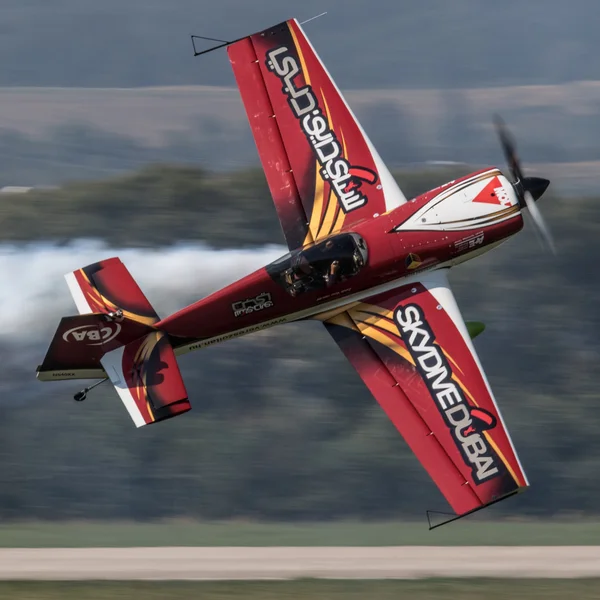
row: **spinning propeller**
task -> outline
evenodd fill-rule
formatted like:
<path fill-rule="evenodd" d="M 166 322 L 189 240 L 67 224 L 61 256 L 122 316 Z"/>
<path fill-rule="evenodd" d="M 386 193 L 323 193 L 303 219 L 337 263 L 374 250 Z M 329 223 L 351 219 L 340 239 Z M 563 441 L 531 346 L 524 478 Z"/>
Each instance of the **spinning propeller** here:
<path fill-rule="evenodd" d="M 536 177 L 524 177 L 516 150 L 516 144 L 505 123 L 499 116 L 495 116 L 494 122 L 511 176 L 513 180 L 512 184 L 517 196 L 521 208 L 527 208 L 531 217 L 537 233 L 541 235 L 542 239 L 551 251 L 556 254 L 553 238 L 535 202 L 543 195 L 550 183 L 547 179 Z"/>

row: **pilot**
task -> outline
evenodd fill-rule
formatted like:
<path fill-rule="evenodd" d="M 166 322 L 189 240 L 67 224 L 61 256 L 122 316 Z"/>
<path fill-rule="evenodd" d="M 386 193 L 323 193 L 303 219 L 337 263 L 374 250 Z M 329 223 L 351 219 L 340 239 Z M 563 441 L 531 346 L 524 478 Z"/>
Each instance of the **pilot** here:
<path fill-rule="evenodd" d="M 313 274 L 313 268 L 305 256 L 300 252 L 292 258 L 290 267 L 284 274 L 285 282 L 294 289 L 298 287 L 302 279 Z"/>
<path fill-rule="evenodd" d="M 323 276 L 327 287 L 331 287 L 333 285 L 338 282 L 340 273 L 340 263 L 338 259 L 334 259 L 331 263 L 327 272 Z M 326 241 L 323 250 L 326 253 L 330 253 L 334 250 L 335 246 L 335 242 L 331 239 Z"/>
<path fill-rule="evenodd" d="M 329 269 L 324 278 L 328 288 L 338 282 L 340 270 L 340 264 L 338 260 L 334 260 L 331 264 Z"/>

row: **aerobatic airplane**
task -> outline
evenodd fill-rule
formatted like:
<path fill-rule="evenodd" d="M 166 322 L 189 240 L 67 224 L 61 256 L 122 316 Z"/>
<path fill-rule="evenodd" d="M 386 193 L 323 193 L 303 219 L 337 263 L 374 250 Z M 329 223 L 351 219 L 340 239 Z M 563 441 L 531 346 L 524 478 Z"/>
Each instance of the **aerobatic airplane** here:
<path fill-rule="evenodd" d="M 523 209 L 528 208 L 534 223 L 551 245 L 549 234 L 535 205 L 550 181 L 522 175 L 512 139 L 501 121 L 496 122 L 511 174 L 512 182 L 496 168 L 488 168 L 450 182 L 410 200 L 405 197 L 361 127 L 296 20 L 290 20 L 253 35 L 225 43 L 289 251 L 277 261 L 161 320 L 118 257 L 104 260 L 65 275 L 79 314 L 62 319 L 37 376 L 39 380 L 102 379 L 75 396 L 78 401 L 103 380 L 111 381 L 137 427 L 181 415 L 191 408 L 176 356 L 280 324 L 309 319 L 321 321 L 446 498 L 458 518 L 525 489 L 528 483 L 471 340 L 482 326 L 464 322 L 447 280 L 449 268 L 491 250 L 523 228 Z"/>

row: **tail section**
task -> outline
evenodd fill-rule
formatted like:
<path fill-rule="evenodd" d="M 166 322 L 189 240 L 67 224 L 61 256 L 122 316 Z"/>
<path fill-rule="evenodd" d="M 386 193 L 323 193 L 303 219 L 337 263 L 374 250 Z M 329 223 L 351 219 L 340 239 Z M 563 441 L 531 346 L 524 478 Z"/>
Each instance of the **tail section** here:
<path fill-rule="evenodd" d="M 64 317 L 61 321 L 42 364 L 38 367 L 37 376 L 41 381 L 72 379 L 90 379 L 109 378 L 137 427 L 169 418 L 191 409 L 169 337 L 154 326 L 159 321 L 159 317 L 127 269 L 117 257 L 87 266 L 65 276 L 80 315 Z"/>

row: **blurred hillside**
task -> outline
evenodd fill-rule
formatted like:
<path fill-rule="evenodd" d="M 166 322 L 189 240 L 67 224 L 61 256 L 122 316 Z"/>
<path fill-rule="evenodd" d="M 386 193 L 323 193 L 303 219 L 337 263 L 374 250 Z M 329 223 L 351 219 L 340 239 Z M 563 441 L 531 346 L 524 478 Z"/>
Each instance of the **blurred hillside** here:
<path fill-rule="evenodd" d="M 260 163 L 237 88 L 194 87 L 111 89 L 0 88 L 0 185 L 53 185 L 67 181 L 110 178 L 156 162 L 193 165 L 223 172 L 255 167 Z M 584 82 L 561 85 L 455 89 L 395 89 L 347 90 L 346 97 L 383 158 L 393 168 L 420 168 L 429 161 L 449 161 L 480 165 L 504 165 L 500 148 L 491 124 L 493 114 L 501 113 L 515 133 L 526 168 L 552 179 L 556 189 L 569 196 L 590 193 L 600 186 L 600 122 L 597 109 L 600 105 L 600 82 Z M 223 68 L 230 70 L 223 56 Z"/>
<path fill-rule="evenodd" d="M 70 400 L 78 385 L 37 383 L 33 374 L 45 351 L 49 333 L 63 312 L 48 310 L 57 294 L 67 301 L 69 292 L 51 267 L 58 251 L 44 245 L 38 252 L 24 246 L 3 249 L 7 260 L 19 258 L 19 271 L 2 270 L 4 334 L 0 337 L 0 353 L 4 366 L 0 412 L 0 517 L 5 518 L 148 518 L 171 516 L 209 518 L 312 519 L 342 517 L 372 518 L 420 515 L 425 508 L 443 508 L 445 503 L 416 460 L 319 323 L 289 324 L 183 356 L 181 365 L 193 406 L 192 413 L 154 427 L 136 431 L 112 390 L 98 388 L 83 405 Z M 489 514 L 551 515 L 572 512 L 598 514 L 595 469 L 600 459 L 600 416 L 595 368 L 598 358 L 600 285 L 594 264 L 599 249 L 600 202 L 597 198 L 562 200 L 548 193 L 539 204 L 555 233 L 559 253 L 555 260 L 543 253 L 529 228 L 497 250 L 452 271 L 450 278 L 465 318 L 485 321 L 488 330 L 475 343 L 533 487 L 526 494 L 493 508 Z M 114 244 L 158 246 L 160 253 L 148 253 L 144 274 L 155 283 L 147 290 L 152 302 L 158 289 L 169 293 L 173 279 L 186 273 L 187 293 L 170 300 L 181 303 L 202 295 L 208 275 L 202 275 L 219 256 L 188 253 L 178 259 L 167 247 L 180 239 L 205 241 L 215 246 L 255 246 L 283 240 L 261 172 L 244 172 L 226 177 L 196 170 L 160 167 L 112 181 L 68 186 L 64 190 L 5 197 L 1 207 L 0 234 L 4 239 L 51 239 L 62 242 L 74 237 L 104 237 Z M 409 196 L 453 175 L 445 172 L 397 175 Z M 76 245 L 64 248 L 81 266 L 89 261 L 90 250 L 78 258 Z M 44 263 L 52 273 L 51 294 L 46 293 Z M 96 259 L 122 252 L 98 248 Z M 26 304 L 20 287 L 30 270 Z M 223 277 L 236 278 L 238 272 L 229 266 Z"/>

